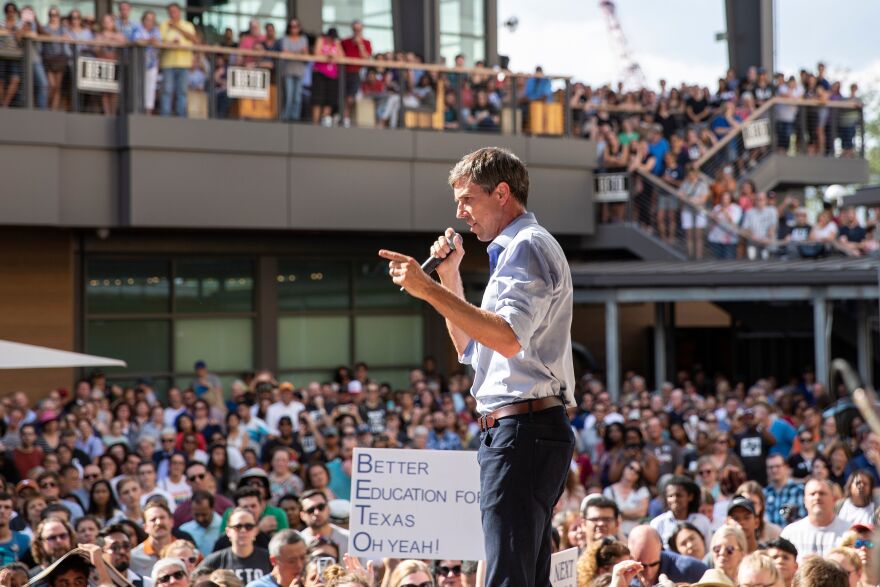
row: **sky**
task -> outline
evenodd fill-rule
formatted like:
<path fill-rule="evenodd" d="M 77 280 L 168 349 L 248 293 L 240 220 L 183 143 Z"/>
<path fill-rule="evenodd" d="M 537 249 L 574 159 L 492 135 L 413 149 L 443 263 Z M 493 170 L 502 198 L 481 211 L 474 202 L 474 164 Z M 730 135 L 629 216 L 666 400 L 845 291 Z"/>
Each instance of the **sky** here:
<path fill-rule="evenodd" d="M 498 0 L 498 19 L 501 24 L 514 15 L 520 21 L 515 33 L 500 25 L 498 53 L 510 56 L 513 71 L 530 71 L 540 64 L 548 74 L 571 75 L 576 79 L 595 85 L 620 79 L 621 63 L 597 0 Z M 663 78 L 676 85 L 681 81 L 698 82 L 714 88 L 728 66 L 726 41 L 715 41 L 715 35 L 726 30 L 724 0 L 616 0 L 618 19 L 627 38 L 631 54 L 645 73 L 649 86 L 656 87 L 658 79 Z M 880 54 L 871 41 L 880 18 L 880 0 L 775 0 L 775 62 L 777 70 L 795 74 L 801 67 L 813 69 L 818 61 L 825 61 L 831 78 L 859 82 L 861 87 L 880 89 Z"/>

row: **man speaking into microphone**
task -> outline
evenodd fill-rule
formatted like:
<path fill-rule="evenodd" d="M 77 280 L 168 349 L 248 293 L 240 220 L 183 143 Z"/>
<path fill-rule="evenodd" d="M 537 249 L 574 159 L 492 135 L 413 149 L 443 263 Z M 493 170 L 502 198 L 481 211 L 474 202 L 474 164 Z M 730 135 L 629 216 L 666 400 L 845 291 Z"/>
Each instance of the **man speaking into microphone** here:
<path fill-rule="evenodd" d="M 481 490 L 480 503 L 487 564 L 486 587 L 549 586 L 552 508 L 562 492 L 575 444 L 565 408 L 574 405 L 574 379 L 571 353 L 572 289 L 570 270 L 560 245 L 526 208 L 529 188 L 528 172 L 522 162 L 508 150 L 491 147 L 474 151 L 456 164 L 449 176 L 458 218 L 465 221 L 478 239 L 488 244 L 490 277 L 479 309 L 466 301 L 459 266 L 465 253 L 461 237 L 450 227 L 431 247 L 431 255 L 444 260 L 436 268 L 441 283 L 434 281 L 412 257 L 384 249 L 378 254 L 388 260 L 393 282 L 434 307 L 444 318 L 460 361 L 475 368 L 472 391 L 480 413 L 481 444 L 478 452 Z"/>

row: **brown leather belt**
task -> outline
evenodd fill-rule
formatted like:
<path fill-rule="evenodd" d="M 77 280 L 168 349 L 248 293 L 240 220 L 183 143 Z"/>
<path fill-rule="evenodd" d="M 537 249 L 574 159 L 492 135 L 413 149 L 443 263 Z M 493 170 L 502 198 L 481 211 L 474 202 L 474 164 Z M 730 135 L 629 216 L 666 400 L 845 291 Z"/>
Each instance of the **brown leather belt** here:
<path fill-rule="evenodd" d="M 503 418 L 522 414 L 538 412 L 563 405 L 561 398 L 557 396 L 550 396 L 544 398 L 521 401 L 509 404 L 495 410 L 487 415 L 479 417 L 478 421 L 481 433 L 497 426 L 499 420 Z"/>

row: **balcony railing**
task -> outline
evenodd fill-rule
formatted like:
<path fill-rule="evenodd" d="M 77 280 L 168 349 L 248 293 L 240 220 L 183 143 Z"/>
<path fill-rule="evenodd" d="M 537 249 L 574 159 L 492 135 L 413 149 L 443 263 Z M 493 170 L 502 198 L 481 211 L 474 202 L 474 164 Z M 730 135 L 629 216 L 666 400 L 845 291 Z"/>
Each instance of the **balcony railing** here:
<path fill-rule="evenodd" d="M 637 229 L 658 240 L 658 244 L 671 248 L 681 257 L 689 259 L 786 258 L 816 257 L 833 254 L 850 255 L 854 253 L 836 241 L 823 241 L 778 239 L 775 230 L 772 238 L 758 238 L 740 225 L 744 215 L 737 218 L 730 217 L 709 202 L 702 206 L 695 204 L 687 195 L 653 174 L 640 170 L 635 172 L 601 173 L 596 175 L 596 187 L 597 217 L 602 224 L 622 223 Z"/>
<path fill-rule="evenodd" d="M 733 127 L 698 160 L 697 166 L 709 179 L 718 179 L 721 173 L 729 173 L 735 180 L 739 181 L 771 154 L 804 155 L 823 157 L 855 157 L 864 158 L 865 150 L 863 110 L 860 102 L 852 100 L 829 101 L 790 99 L 776 97 L 763 104 L 741 123 Z"/>
<path fill-rule="evenodd" d="M 447 67 L 433 64 L 371 60 L 236 49 L 203 45 L 191 46 L 76 40 L 66 37 L 30 36 L 21 38 L 14 49 L 0 49 L 0 60 L 21 63 L 21 85 L 10 105 L 31 109 L 44 108 L 111 115 L 154 112 L 206 119 L 277 120 L 366 127 L 408 128 L 549 136 L 572 136 L 569 76 L 525 74 L 496 69 Z M 156 79 L 163 71 L 152 67 L 166 50 L 193 57 L 189 72 L 177 79 Z M 361 73 L 356 89 L 346 85 L 346 67 Z M 544 99 L 529 100 L 526 93 L 527 83 L 542 89 Z M 57 57 L 40 60 L 38 51 L 47 45 Z M 322 68 L 329 75 L 330 83 L 315 83 Z M 176 92 L 184 82 L 184 92 Z M 178 94 L 186 97 L 178 103 Z"/>

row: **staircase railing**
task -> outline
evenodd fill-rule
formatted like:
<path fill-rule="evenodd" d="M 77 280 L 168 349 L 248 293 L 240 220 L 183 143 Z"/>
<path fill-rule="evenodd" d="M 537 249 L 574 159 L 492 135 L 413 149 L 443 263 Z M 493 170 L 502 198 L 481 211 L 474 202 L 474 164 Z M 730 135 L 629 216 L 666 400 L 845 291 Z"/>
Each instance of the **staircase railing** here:
<path fill-rule="evenodd" d="M 841 157 L 865 157 L 863 109 L 858 100 L 835 100 L 829 101 L 794 99 L 775 97 L 765 103 L 757 109 L 743 122 L 733 127 L 696 162 L 701 172 L 713 179 L 718 178 L 720 172 L 729 172 L 738 182 L 772 153 L 791 156 L 805 155 L 836 158 Z"/>
<path fill-rule="evenodd" d="M 851 252 L 837 242 L 821 242 L 805 240 L 790 243 L 778 240 L 757 238 L 737 224 L 729 221 L 724 216 L 713 211 L 709 201 L 705 207 L 698 206 L 682 192 L 664 180 L 648 172 L 640 170 L 632 173 L 597 174 L 597 200 L 601 208 L 598 212 L 600 223 L 621 222 L 639 229 L 687 259 L 718 259 L 789 257 L 802 257 L 810 250 L 810 255 L 831 254 L 851 255 Z"/>

